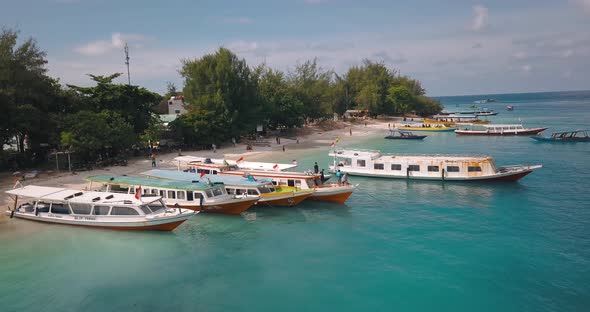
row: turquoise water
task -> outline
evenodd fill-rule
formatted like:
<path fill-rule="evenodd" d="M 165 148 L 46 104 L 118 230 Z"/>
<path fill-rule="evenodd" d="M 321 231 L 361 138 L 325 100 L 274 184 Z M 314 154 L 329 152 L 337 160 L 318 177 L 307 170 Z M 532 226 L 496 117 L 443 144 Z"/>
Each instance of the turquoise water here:
<path fill-rule="evenodd" d="M 350 182 L 361 184 L 345 205 L 309 202 L 294 208 L 256 208 L 242 216 L 197 215 L 172 233 L 125 233 L 38 224 L 16 220 L 0 225 L 0 311 L 336 311 L 584 311 L 590 307 L 590 144 L 579 143 L 569 144 L 538 143 L 527 137 L 458 137 L 451 133 L 432 133 L 422 142 L 394 142 L 375 137 L 354 146 L 403 153 L 472 153 L 493 155 L 498 165 L 521 164 L 544 164 L 542 168 L 517 183 L 453 183 L 376 179 L 353 177 Z M 500 112 L 494 122 L 515 122 L 519 117 L 526 126 L 548 126 L 555 130 L 590 128 L 590 92 L 577 92 L 440 98 L 448 108 L 465 107 L 474 100 L 493 97 L 503 102 L 484 105 Z M 302 155 L 286 154 L 280 162 L 297 158 L 301 168 L 310 167 L 317 160 L 324 169 L 330 163 L 327 148 Z M 517 106 L 512 113 L 503 109 L 507 103 Z"/>

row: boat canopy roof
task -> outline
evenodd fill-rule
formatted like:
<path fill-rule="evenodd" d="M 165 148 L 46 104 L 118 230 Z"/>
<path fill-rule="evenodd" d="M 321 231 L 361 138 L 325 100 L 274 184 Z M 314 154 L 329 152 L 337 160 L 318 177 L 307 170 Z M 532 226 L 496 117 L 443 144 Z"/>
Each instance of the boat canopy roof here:
<path fill-rule="evenodd" d="M 492 157 L 487 155 L 455 155 L 433 154 L 410 154 L 406 155 L 402 154 L 382 154 L 376 151 L 348 150 L 337 150 L 339 151 L 329 153 L 329 156 L 335 157 L 334 156 L 343 158 L 364 157 L 362 156 L 369 157 L 376 161 L 389 161 L 395 159 L 400 159 L 418 161 L 422 160 L 435 161 L 473 161 L 492 160 Z"/>
<path fill-rule="evenodd" d="M 195 156 L 179 156 L 174 158 L 177 161 L 183 163 L 198 163 L 218 165 L 222 166 L 225 165 L 237 165 L 240 169 L 261 170 L 275 170 L 274 168 L 275 164 L 278 165 L 280 171 L 290 169 L 297 167 L 297 165 L 293 164 L 258 162 L 242 161 L 238 163 L 234 160 L 217 159 L 213 159 L 205 157 Z"/>
<path fill-rule="evenodd" d="M 35 198 L 40 200 L 57 201 L 66 201 L 76 203 L 109 204 L 117 203 L 130 204 L 138 204 L 149 203 L 160 199 L 162 197 L 156 196 L 145 197 L 140 200 L 136 199 L 134 194 L 110 193 L 106 192 L 88 191 L 75 190 L 64 188 L 48 187 L 42 186 L 28 185 L 23 187 L 6 191 L 8 194 L 30 198 Z"/>
<path fill-rule="evenodd" d="M 451 115 L 434 115 L 433 118 L 448 118 L 467 119 L 477 119 L 477 116 L 473 115 L 469 115 L 463 114 L 459 115 L 453 114 L 449 114 Z"/>
<path fill-rule="evenodd" d="M 555 136 L 558 135 L 562 135 L 581 133 L 585 133 L 590 132 L 590 130 L 574 130 L 576 131 L 571 131 L 555 132 L 551 135 Z"/>
<path fill-rule="evenodd" d="M 213 183 L 223 183 L 226 185 L 231 185 L 250 186 L 257 187 L 272 184 L 272 179 L 258 178 L 254 180 L 250 180 L 244 177 L 228 175 L 206 175 L 202 178 L 200 178 L 200 174 L 188 172 L 155 169 L 143 172 L 141 174 L 146 176 L 179 181 L 189 181 L 200 180 L 206 182 L 208 177 Z"/>
<path fill-rule="evenodd" d="M 219 185 L 213 185 L 209 184 L 207 179 L 204 178 L 200 179 L 196 176 L 190 181 L 176 181 L 154 178 L 133 177 L 125 176 L 117 176 L 99 175 L 97 176 L 92 176 L 87 178 L 88 181 L 101 183 L 134 186 L 142 186 L 162 188 L 182 190 L 207 190 Z M 213 183 L 216 184 L 224 184 L 222 183 Z"/>

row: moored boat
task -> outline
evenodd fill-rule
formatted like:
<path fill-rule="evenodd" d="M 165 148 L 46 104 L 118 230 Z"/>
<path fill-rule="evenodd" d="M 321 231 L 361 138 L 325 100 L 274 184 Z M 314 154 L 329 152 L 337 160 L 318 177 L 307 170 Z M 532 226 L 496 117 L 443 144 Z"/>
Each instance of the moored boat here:
<path fill-rule="evenodd" d="M 411 132 L 398 129 L 394 129 L 390 130 L 390 134 L 384 137 L 386 139 L 393 139 L 412 140 L 421 140 L 427 137 L 426 135 L 415 135 Z"/>
<path fill-rule="evenodd" d="M 514 110 L 514 106 L 510 105 L 507 105 L 506 108 L 508 111 L 513 111 Z"/>
<path fill-rule="evenodd" d="M 577 130 L 575 131 L 559 132 L 553 133 L 549 136 L 543 136 L 539 135 L 530 137 L 538 141 L 545 142 L 590 142 L 590 130 Z"/>
<path fill-rule="evenodd" d="M 169 231 L 173 230 L 196 213 L 191 210 L 176 208 L 167 208 L 159 196 L 143 198 L 138 198 L 132 194 L 111 193 L 75 190 L 63 188 L 29 185 L 6 191 L 14 200 L 14 206 L 12 210 L 6 212 L 9 216 L 35 221 L 58 224 L 81 226 L 96 228 L 120 230 L 148 230 Z M 19 205 L 19 200 L 23 202 Z"/>
<path fill-rule="evenodd" d="M 451 126 L 459 124 L 489 124 L 490 121 L 478 119 L 478 116 L 472 115 L 435 115 L 431 117 L 433 118 L 428 118 L 424 119 L 424 123 L 429 124 L 440 124 L 448 126 Z"/>
<path fill-rule="evenodd" d="M 455 130 L 455 133 L 459 135 L 476 135 L 499 136 L 527 135 L 536 134 L 543 131 L 548 128 L 524 128 L 522 124 L 493 124 L 491 125 L 468 125 L 464 128 Z"/>
<path fill-rule="evenodd" d="M 403 131 L 424 132 L 452 132 L 456 129 L 440 124 L 396 124 L 397 128 Z"/>
<path fill-rule="evenodd" d="M 534 170 L 543 167 L 539 165 L 531 166 L 524 165 L 496 167 L 491 156 L 465 156 L 443 155 L 404 155 L 382 154 L 378 151 L 358 150 L 336 150 L 330 152 L 330 156 L 334 157 L 334 163 L 330 168 L 331 173 L 338 170 L 354 175 L 373 177 L 411 179 L 456 181 L 516 181 L 529 174 Z"/>
<path fill-rule="evenodd" d="M 291 164 L 278 163 L 258 162 L 244 161 L 243 157 L 237 160 L 233 160 L 219 159 L 196 156 L 188 156 L 180 156 L 173 158 L 177 163 L 179 171 L 181 166 L 191 163 L 199 163 L 219 165 L 233 165 L 237 167 L 242 170 L 282 171 L 289 170 L 298 167 L 295 161 Z"/>
<path fill-rule="evenodd" d="M 262 178 L 256 179 L 252 177 L 242 177 L 227 175 L 213 175 L 211 174 L 200 177 L 200 173 L 194 172 L 188 172 L 164 170 L 155 169 L 144 172 L 141 174 L 151 177 L 181 181 L 192 181 L 196 179 L 208 179 L 215 183 L 223 183 L 226 189 L 229 194 L 253 197 L 259 197 L 258 204 L 262 204 L 272 206 L 286 206 L 291 207 L 297 205 L 313 194 L 313 190 L 304 190 L 293 187 L 285 186 L 277 186 L 273 185 L 272 180 L 267 178 Z"/>
<path fill-rule="evenodd" d="M 138 192 L 144 196 L 161 196 L 165 204 L 169 207 L 177 207 L 210 213 L 233 214 L 239 214 L 245 211 L 257 202 L 258 197 L 253 197 L 237 196 L 228 194 L 223 183 L 213 183 L 206 180 L 200 181 L 197 179 L 189 182 L 181 181 L 173 181 L 153 178 L 153 179 L 136 177 L 99 175 L 86 178 L 92 183 L 99 183 L 104 185 L 107 192 L 112 192 L 134 194 Z"/>
<path fill-rule="evenodd" d="M 222 174 L 238 176 L 252 176 L 256 178 L 267 178 L 272 179 L 274 185 L 279 186 L 284 186 L 293 187 L 304 190 L 314 190 L 313 194 L 307 199 L 332 202 L 337 203 L 344 203 L 352 193 L 356 186 L 346 183 L 326 183 L 321 179 L 321 175 L 309 173 L 272 171 L 252 170 L 241 170 L 235 166 L 195 163 L 190 163 L 189 166 L 194 167 L 197 172 L 204 171 L 214 175 L 218 174 Z"/>

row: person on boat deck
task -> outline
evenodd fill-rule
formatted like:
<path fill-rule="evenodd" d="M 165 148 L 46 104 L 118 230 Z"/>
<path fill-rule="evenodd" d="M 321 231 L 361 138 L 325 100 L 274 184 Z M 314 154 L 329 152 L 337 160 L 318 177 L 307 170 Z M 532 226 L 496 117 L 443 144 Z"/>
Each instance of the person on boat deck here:
<path fill-rule="evenodd" d="M 346 173 L 345 172 L 342 176 L 341 183 L 344 184 L 348 184 L 348 174 Z"/>
<path fill-rule="evenodd" d="M 341 183 L 342 175 L 342 173 L 339 168 L 336 173 L 336 178 L 337 176 L 338 183 Z"/>
<path fill-rule="evenodd" d="M 314 167 L 314 173 L 317 173 L 315 174 L 319 173 L 319 167 L 317 163 L 318 162 L 315 162 Z"/>
<path fill-rule="evenodd" d="M 324 169 L 321 169 L 320 176 L 321 174 L 321 181 L 322 183 L 325 182 L 325 178 Z"/>

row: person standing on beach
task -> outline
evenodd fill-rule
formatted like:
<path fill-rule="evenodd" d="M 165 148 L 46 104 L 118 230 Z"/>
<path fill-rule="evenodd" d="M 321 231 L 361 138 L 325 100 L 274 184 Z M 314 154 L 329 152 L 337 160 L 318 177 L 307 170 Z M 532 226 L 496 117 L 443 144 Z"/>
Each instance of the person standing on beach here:
<path fill-rule="evenodd" d="M 216 144 L 212 144 L 213 152 L 216 153 Z"/>
<path fill-rule="evenodd" d="M 283 145 L 282 148 L 283 152 L 285 152 L 285 145 Z"/>
<path fill-rule="evenodd" d="M 317 163 L 318 162 L 315 162 L 314 167 L 314 173 L 317 174 L 319 173 L 319 167 Z"/>
<path fill-rule="evenodd" d="M 349 131 L 350 132 L 350 136 L 352 136 L 352 126 Z"/>
<path fill-rule="evenodd" d="M 151 161 L 152 167 L 156 167 L 157 165 L 156 154 L 154 153 L 152 153 L 150 157 L 151 157 Z"/>
<path fill-rule="evenodd" d="M 236 141 L 235 137 L 232 137 L 233 148 L 234 147 L 236 146 Z"/>

